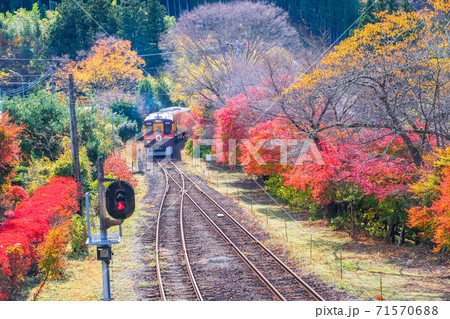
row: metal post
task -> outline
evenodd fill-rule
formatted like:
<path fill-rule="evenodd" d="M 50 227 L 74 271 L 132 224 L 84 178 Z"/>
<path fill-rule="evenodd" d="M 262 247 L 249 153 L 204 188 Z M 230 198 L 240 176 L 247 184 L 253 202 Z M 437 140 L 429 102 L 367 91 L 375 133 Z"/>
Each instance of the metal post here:
<path fill-rule="evenodd" d="M 312 262 L 312 235 L 310 235 L 310 259 Z"/>
<path fill-rule="evenodd" d="M 88 238 L 91 238 L 91 234 L 90 219 L 90 192 L 87 192 L 86 194 L 85 192 L 86 210 L 86 214 L 87 226 Z"/>
<path fill-rule="evenodd" d="M 104 177 L 103 162 L 102 158 L 98 158 L 97 163 L 97 178 L 98 182 L 99 202 L 100 228 L 101 240 L 107 240 L 106 218 L 106 203 L 104 181 L 103 182 Z M 103 292 L 103 301 L 110 301 L 111 299 L 110 283 L 109 264 L 109 260 L 102 260 L 102 270 Z"/>
<path fill-rule="evenodd" d="M 90 194 L 98 193 L 98 191 L 91 191 L 85 193 L 86 211 L 86 217 L 87 227 L 88 237 L 90 240 L 91 236 L 91 232 L 90 215 Z"/>
<path fill-rule="evenodd" d="M 107 237 L 107 232 L 105 222 L 106 224 L 106 206 L 105 189 L 103 179 L 104 179 L 103 160 L 102 158 L 98 158 L 97 163 L 97 179 L 98 183 L 99 201 L 99 212 L 101 239 L 106 241 Z"/>
<path fill-rule="evenodd" d="M 107 301 L 111 301 L 110 279 L 109 267 L 110 261 L 108 260 L 102 260 L 102 269 L 103 289 L 103 296 L 102 300 Z"/>
<path fill-rule="evenodd" d="M 343 278 L 343 272 L 342 257 L 342 252 L 340 252 L 340 275 L 342 281 Z"/>

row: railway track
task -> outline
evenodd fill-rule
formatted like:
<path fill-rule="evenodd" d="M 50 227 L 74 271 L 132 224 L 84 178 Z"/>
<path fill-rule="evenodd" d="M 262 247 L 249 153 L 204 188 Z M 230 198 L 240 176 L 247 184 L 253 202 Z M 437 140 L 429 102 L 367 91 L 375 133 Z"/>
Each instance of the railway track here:
<path fill-rule="evenodd" d="M 157 219 L 156 234 L 156 267 L 161 300 L 203 300 L 192 272 L 184 238 L 183 215 L 183 202 L 184 198 L 183 193 L 180 197 L 178 192 L 171 192 L 171 189 L 177 187 L 173 181 L 169 179 L 166 169 L 161 165 L 165 175 L 165 191 L 161 203 Z M 165 264 L 164 271 L 161 271 L 163 262 Z"/>
<path fill-rule="evenodd" d="M 191 281 L 194 277 L 194 273 L 200 278 L 199 285 L 202 291 L 208 292 L 205 300 L 218 300 L 220 296 L 224 300 L 249 300 L 258 298 L 254 300 L 324 300 L 319 294 L 299 277 L 235 220 L 232 216 L 207 194 L 172 162 L 167 167 L 160 165 L 166 176 L 166 189 L 177 187 L 182 196 L 178 195 L 180 204 L 176 207 L 180 212 L 180 225 L 183 225 L 183 206 L 189 217 L 186 221 L 191 229 L 188 234 L 209 233 L 207 237 L 210 241 L 219 234 L 222 240 L 215 239 L 214 244 L 200 244 L 207 239 L 198 238 L 198 235 L 187 235 L 190 239 L 189 250 L 192 254 L 193 266 L 194 271 L 191 271 Z M 235 260 L 236 267 L 241 269 L 236 269 L 224 278 L 205 276 L 205 271 L 199 256 L 205 255 L 205 250 L 209 248 L 216 252 L 220 251 L 230 260 Z M 237 265 L 243 261 L 248 266 L 247 271 Z M 186 246 L 185 235 L 180 235 L 183 239 L 183 246 L 186 252 Z M 230 255 L 230 247 L 235 252 L 234 257 Z M 160 281 L 160 291 L 164 291 L 162 281 Z M 163 199 L 160 211 L 163 211 L 163 203 L 168 199 Z M 248 268 L 252 269 L 252 275 L 248 274 Z M 204 225 L 205 221 L 210 224 L 209 228 Z M 185 251 L 185 260 L 190 260 Z M 215 246 L 225 245 L 225 247 L 219 248 Z M 239 274 L 246 274 L 239 279 Z M 220 291 L 225 286 L 227 291 Z M 208 256 L 211 261 L 211 250 Z M 211 233 L 211 229 L 215 229 L 215 233 Z M 225 258 L 223 255 L 215 258 Z M 236 253 L 240 260 L 236 260 Z M 199 218 L 200 214 L 204 218 Z"/>

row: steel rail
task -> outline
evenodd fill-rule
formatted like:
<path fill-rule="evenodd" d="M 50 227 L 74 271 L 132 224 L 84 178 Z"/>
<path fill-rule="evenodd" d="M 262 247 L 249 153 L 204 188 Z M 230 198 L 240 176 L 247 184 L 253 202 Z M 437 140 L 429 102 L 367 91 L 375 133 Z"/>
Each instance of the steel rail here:
<path fill-rule="evenodd" d="M 197 296 L 198 301 L 203 301 L 203 297 L 202 296 L 199 288 L 197 284 L 191 267 L 189 257 L 187 251 L 186 243 L 184 234 L 183 217 L 183 209 L 184 197 L 186 194 L 184 175 L 181 175 L 183 186 L 181 190 L 182 194 L 181 198 L 180 211 L 180 227 L 183 250 L 186 262 L 186 265 L 191 282 L 194 288 L 194 291 Z"/>
<path fill-rule="evenodd" d="M 188 180 L 193 184 L 195 188 L 204 195 L 217 207 L 236 225 L 247 235 L 253 240 L 264 250 L 284 269 L 292 276 L 294 277 L 296 281 L 300 284 L 309 292 L 312 297 L 318 301 L 324 301 L 326 300 L 322 297 L 310 286 L 303 280 L 293 271 L 274 254 L 263 244 L 246 229 L 238 222 L 223 208 L 202 189 L 190 178 L 183 172 L 171 161 L 169 162 Z"/>
<path fill-rule="evenodd" d="M 270 282 L 258 269 L 232 241 L 206 213 L 193 199 L 185 190 L 184 194 L 202 214 L 207 220 L 225 240 L 228 244 L 229 243 L 239 256 L 255 273 L 266 286 L 276 297 L 282 301 L 286 301 L 285 297 L 273 286 Z M 168 176 L 177 184 L 180 189 L 183 187 L 169 174 Z M 183 176 L 182 172 L 180 172 L 176 166 L 174 166 L 177 171 Z"/>
<path fill-rule="evenodd" d="M 170 188 L 168 178 L 169 176 L 173 179 L 159 161 L 156 161 L 164 173 L 166 182 L 166 186 L 164 195 L 161 204 L 158 215 L 156 235 L 156 260 L 157 272 L 159 284 L 161 295 L 164 301 L 167 300 L 165 295 L 160 267 L 159 258 L 159 242 L 160 220 L 162 213 L 164 203 Z M 183 209 L 184 189 L 182 189 L 182 194 L 181 199 L 179 219 L 180 221 L 180 228 L 182 244 L 184 257 L 186 262 L 186 268 L 192 285 L 197 298 L 199 301 L 203 301 L 203 298 L 196 282 L 190 263 L 185 242 L 184 230 L 183 221 Z M 181 175 L 184 187 L 184 177 Z M 178 185 L 176 181 L 174 182 Z"/>
<path fill-rule="evenodd" d="M 162 214 L 163 206 L 165 202 L 165 200 L 169 191 L 169 187 L 168 176 L 164 170 L 163 171 L 165 174 L 165 189 L 161 202 L 158 214 L 156 229 L 156 241 L 155 245 L 156 257 L 155 255 L 156 263 L 156 268 L 160 293 L 161 297 L 163 301 L 167 301 L 164 289 L 161 273 L 160 264 L 159 259 L 160 261 L 159 246 L 159 237 L 160 223 L 160 219 Z M 159 162 L 158 163 L 160 166 Z"/>

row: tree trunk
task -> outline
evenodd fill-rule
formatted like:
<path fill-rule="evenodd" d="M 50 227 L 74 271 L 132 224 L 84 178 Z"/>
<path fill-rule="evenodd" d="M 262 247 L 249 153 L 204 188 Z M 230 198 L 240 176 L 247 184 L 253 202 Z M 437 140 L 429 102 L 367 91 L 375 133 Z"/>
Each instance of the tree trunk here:
<path fill-rule="evenodd" d="M 385 239 L 386 243 L 387 241 L 388 243 L 393 235 L 394 230 L 395 222 L 392 220 L 389 224 Z"/>
<path fill-rule="evenodd" d="M 402 224 L 402 226 L 398 241 L 398 245 L 401 246 L 399 245 L 404 245 L 405 241 L 405 220 Z"/>

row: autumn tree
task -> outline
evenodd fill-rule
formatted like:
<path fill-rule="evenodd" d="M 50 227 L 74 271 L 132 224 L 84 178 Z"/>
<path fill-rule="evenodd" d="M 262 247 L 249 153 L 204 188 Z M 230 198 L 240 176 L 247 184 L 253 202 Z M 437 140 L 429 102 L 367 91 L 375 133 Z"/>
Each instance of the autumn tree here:
<path fill-rule="evenodd" d="M 74 78 L 74 82 L 77 83 L 78 90 L 85 95 L 96 93 L 100 91 L 108 91 L 118 89 L 126 91 L 131 91 L 135 89 L 143 76 L 143 72 L 141 68 L 144 64 L 143 58 L 138 57 L 136 52 L 131 50 L 131 41 L 109 38 L 96 41 L 96 43 L 87 54 L 85 58 L 78 62 L 73 61 L 67 64 L 57 75 L 59 85 L 63 86 L 67 82 L 68 74 L 72 73 Z"/>
<path fill-rule="evenodd" d="M 166 49 L 177 53 L 172 55 L 170 68 L 175 77 L 175 95 L 189 99 L 195 97 L 206 101 L 216 109 L 225 105 L 227 99 L 245 92 L 246 87 L 255 87 L 260 84 L 262 80 L 271 76 L 277 77 L 298 68 L 295 64 L 294 53 L 298 51 L 300 47 L 299 37 L 295 29 L 288 24 L 288 17 L 286 12 L 272 5 L 265 5 L 261 3 L 243 2 L 231 2 L 202 5 L 181 16 L 175 27 L 171 29 L 164 41 Z M 281 56 L 285 57 L 274 62 L 273 58 Z"/>
<path fill-rule="evenodd" d="M 381 23 L 369 24 L 362 30 L 356 30 L 354 36 L 344 41 L 325 57 L 319 66 L 311 74 L 305 75 L 287 91 L 286 98 L 295 114 L 299 113 L 304 100 L 317 100 L 319 96 L 326 112 L 314 113 L 323 123 L 312 128 L 311 133 L 336 127 L 365 128 L 377 131 L 381 129 L 388 130 L 391 137 L 400 136 L 408 149 L 410 157 L 418 169 L 422 165 L 422 154 L 435 143 L 442 145 L 450 137 L 447 124 L 449 111 L 445 93 L 448 89 L 447 59 L 444 51 L 446 46 L 442 29 L 433 27 L 440 20 L 432 14 L 423 16 L 413 12 L 409 13 L 400 12 L 395 14 L 379 13 Z M 286 116 L 296 124 L 302 123 L 303 117 L 295 119 L 296 115 Z M 319 90 L 325 93 L 319 95 L 305 93 L 304 87 L 313 92 Z"/>
<path fill-rule="evenodd" d="M 9 183 L 15 172 L 15 168 L 19 162 L 19 153 L 20 155 L 19 141 L 18 139 L 19 135 L 23 129 L 23 126 L 19 126 L 13 123 L 13 118 L 6 112 L 0 115 L 0 182 L 0 186 L 4 185 Z"/>
<path fill-rule="evenodd" d="M 18 126 L 12 122 L 12 118 L 7 113 L 0 114 L 0 215 L 3 215 L 4 211 L 12 207 L 11 199 L 8 195 L 11 185 L 11 181 L 15 175 L 15 169 L 19 162 L 20 151 L 19 140 L 19 136 L 24 126 Z"/>
<path fill-rule="evenodd" d="M 214 116 L 216 120 L 216 128 L 214 136 L 215 141 L 221 141 L 213 146 L 216 153 L 217 162 L 224 164 L 227 163 L 232 167 L 236 164 L 236 159 L 240 157 L 239 149 L 235 151 L 233 148 L 238 146 L 242 140 L 248 138 L 248 131 L 252 116 L 250 109 L 248 106 L 249 102 L 243 94 L 241 94 L 231 99 L 227 100 L 227 105 L 223 108 L 215 112 Z M 230 157 L 234 158 L 230 161 Z"/>
<path fill-rule="evenodd" d="M 437 245 L 435 250 L 450 249 L 450 146 L 445 149 L 440 149 L 425 158 L 425 164 L 421 172 L 421 179 L 412 185 L 412 190 L 420 205 L 414 207 L 409 210 L 409 224 L 413 227 L 417 227 L 420 231 L 423 238 L 430 239 Z"/>

